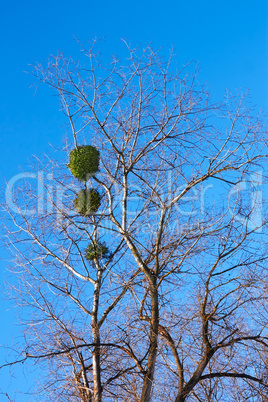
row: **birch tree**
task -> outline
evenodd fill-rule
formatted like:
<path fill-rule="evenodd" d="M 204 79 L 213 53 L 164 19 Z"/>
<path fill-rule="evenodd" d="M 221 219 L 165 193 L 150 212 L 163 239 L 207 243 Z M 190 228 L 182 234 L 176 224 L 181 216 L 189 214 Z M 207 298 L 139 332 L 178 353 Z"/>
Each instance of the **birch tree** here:
<path fill-rule="evenodd" d="M 39 161 L 35 169 L 43 173 L 37 178 L 43 190 L 39 194 L 27 182 L 12 194 L 12 208 L 7 202 L 9 242 L 16 258 L 14 267 L 23 284 L 16 284 L 19 303 L 34 314 L 26 325 L 24 353 L 18 361 L 31 359 L 44 364 L 48 375 L 39 390 L 41 399 L 48 393 L 63 401 L 206 401 L 265 401 L 267 397 L 267 302 L 267 264 L 265 194 L 263 190 L 266 178 L 267 150 L 267 130 L 259 114 L 249 108 L 245 95 L 227 95 L 221 104 L 213 104 L 205 87 L 198 82 L 197 73 L 189 64 L 179 69 L 172 59 L 164 61 L 149 47 L 134 50 L 125 45 L 129 56 L 124 60 L 113 58 L 109 64 L 104 64 L 95 44 L 88 50 L 83 48 L 83 59 L 78 62 L 60 55 L 51 58 L 47 66 L 34 65 L 34 76 L 58 95 L 62 111 L 70 127 L 70 137 L 65 146 L 62 162 Z M 99 151 L 99 170 L 80 181 L 73 177 L 68 164 L 70 151 L 89 144 Z M 100 207 L 93 214 L 82 214 L 77 211 L 74 201 L 80 191 L 88 192 L 93 189 L 100 195 Z M 104 252 L 87 255 L 87 249 L 103 245 Z"/>

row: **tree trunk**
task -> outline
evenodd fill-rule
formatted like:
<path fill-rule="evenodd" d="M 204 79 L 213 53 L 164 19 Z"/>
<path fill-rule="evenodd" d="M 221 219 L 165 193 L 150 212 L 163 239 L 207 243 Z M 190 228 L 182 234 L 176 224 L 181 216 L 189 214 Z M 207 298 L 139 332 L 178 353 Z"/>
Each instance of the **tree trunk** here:
<path fill-rule="evenodd" d="M 100 364 L 100 342 L 99 331 L 98 327 L 94 328 L 92 323 L 92 329 L 94 346 L 93 351 L 92 361 L 93 371 L 93 380 L 94 386 L 93 401 L 96 402 L 101 402 L 102 387 L 101 385 Z"/>
<path fill-rule="evenodd" d="M 151 304 L 151 312 L 150 343 L 148 360 L 147 367 L 146 375 L 144 380 L 143 385 L 142 393 L 140 402 L 149 402 L 151 399 L 151 394 L 154 376 L 155 365 L 156 361 L 158 344 L 158 332 L 159 318 L 158 295 L 158 290 L 156 282 L 156 277 L 152 276 L 149 284 L 150 288 Z"/>
<path fill-rule="evenodd" d="M 101 278 L 101 272 L 98 272 L 98 279 L 95 285 L 94 294 L 92 314 L 92 330 L 93 342 L 94 344 L 92 357 L 93 377 L 93 402 L 101 402 L 102 398 L 102 387 L 101 383 L 100 364 L 100 338 L 98 322 L 98 316 L 99 298 Z"/>
<path fill-rule="evenodd" d="M 185 402 L 186 398 L 185 397 L 181 395 L 177 395 L 176 400 L 175 398 L 175 402 Z"/>

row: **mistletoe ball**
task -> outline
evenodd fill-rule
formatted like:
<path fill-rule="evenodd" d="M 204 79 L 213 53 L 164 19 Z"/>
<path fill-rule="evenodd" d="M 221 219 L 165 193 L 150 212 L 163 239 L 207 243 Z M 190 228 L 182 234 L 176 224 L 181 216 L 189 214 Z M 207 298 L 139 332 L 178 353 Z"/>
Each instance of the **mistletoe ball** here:
<path fill-rule="evenodd" d="M 86 248 L 85 255 L 86 259 L 90 261 L 92 261 L 95 259 L 104 258 L 108 258 L 109 256 L 109 252 L 107 246 L 106 247 L 105 243 L 97 242 L 93 242 Z"/>
<path fill-rule="evenodd" d="M 93 189 L 88 190 L 84 189 L 78 193 L 78 194 L 74 201 L 75 206 L 79 214 L 86 216 L 95 213 L 98 209 L 100 205 L 101 198 L 99 192 Z"/>
<path fill-rule="evenodd" d="M 99 167 L 99 152 L 94 146 L 88 145 L 83 146 L 79 146 L 71 151 L 70 158 L 69 167 L 73 175 L 81 181 L 87 181 L 88 178 L 93 175 L 98 171 Z"/>

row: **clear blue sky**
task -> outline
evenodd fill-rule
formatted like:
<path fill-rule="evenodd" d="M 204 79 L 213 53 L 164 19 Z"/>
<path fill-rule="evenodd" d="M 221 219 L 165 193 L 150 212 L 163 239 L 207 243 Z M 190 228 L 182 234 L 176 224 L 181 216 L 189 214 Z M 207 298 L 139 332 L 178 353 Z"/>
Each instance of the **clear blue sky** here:
<path fill-rule="evenodd" d="M 74 1 L 64 0 L 40 2 L 27 1 L 3 2 L 1 8 L 0 26 L 1 54 L 0 75 L 1 79 L 0 122 L 0 179 L 2 185 L 19 171 L 19 166 L 23 167 L 32 154 L 39 155 L 43 152 L 50 152 L 49 142 L 58 146 L 66 132 L 56 99 L 45 87 L 36 92 L 30 86 L 33 81 L 30 75 L 24 72 L 30 70 L 29 64 L 36 62 L 44 62 L 51 53 L 62 51 L 67 55 L 79 55 L 78 49 L 74 36 L 83 43 L 95 36 L 99 38 L 106 37 L 104 48 L 106 57 L 120 53 L 122 46 L 119 39 L 124 38 L 133 45 L 152 43 L 154 48 L 162 48 L 165 53 L 172 45 L 175 50 L 177 61 L 183 64 L 190 60 L 198 62 L 201 70 L 200 82 L 208 83 L 212 95 L 218 100 L 224 95 L 225 89 L 250 89 L 253 103 L 268 113 L 267 88 L 267 37 L 267 0 L 225 0 L 224 2 L 212 0 L 170 1 L 139 1 L 132 2 L 120 1 Z M 1 301 L 1 325 L 0 344 L 5 343 L 19 335 L 19 329 L 13 325 L 15 315 L 10 302 Z M 10 380 L 0 375 L 0 391 L 8 392 L 13 396 L 16 389 L 25 389 L 26 377 L 19 373 L 17 379 Z M 6 255 L 3 250 L 0 257 L 0 272 L 1 288 L 5 277 Z M 31 401 L 34 399 L 17 395 L 15 401 Z M 0 402 L 8 399 L 0 395 Z"/>

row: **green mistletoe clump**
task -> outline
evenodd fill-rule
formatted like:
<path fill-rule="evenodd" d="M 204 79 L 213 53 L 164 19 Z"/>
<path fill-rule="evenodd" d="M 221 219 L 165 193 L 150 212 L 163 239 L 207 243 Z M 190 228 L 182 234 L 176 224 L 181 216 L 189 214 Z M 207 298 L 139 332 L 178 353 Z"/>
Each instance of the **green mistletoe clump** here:
<path fill-rule="evenodd" d="M 99 167 L 99 152 L 94 146 L 87 145 L 83 146 L 79 146 L 71 151 L 70 158 L 69 167 L 73 175 L 81 181 L 87 181 L 89 176 L 93 175 L 98 171 Z"/>
<path fill-rule="evenodd" d="M 88 190 L 84 189 L 82 189 L 78 194 L 74 201 L 75 206 L 79 214 L 86 216 L 95 213 L 98 209 L 100 205 L 101 199 L 100 195 L 97 190 L 92 189 Z"/>
<path fill-rule="evenodd" d="M 97 242 L 93 242 L 86 248 L 85 255 L 86 259 L 90 261 L 101 258 L 108 258 L 109 256 L 109 252 L 107 246 L 106 247 L 105 243 Z"/>

